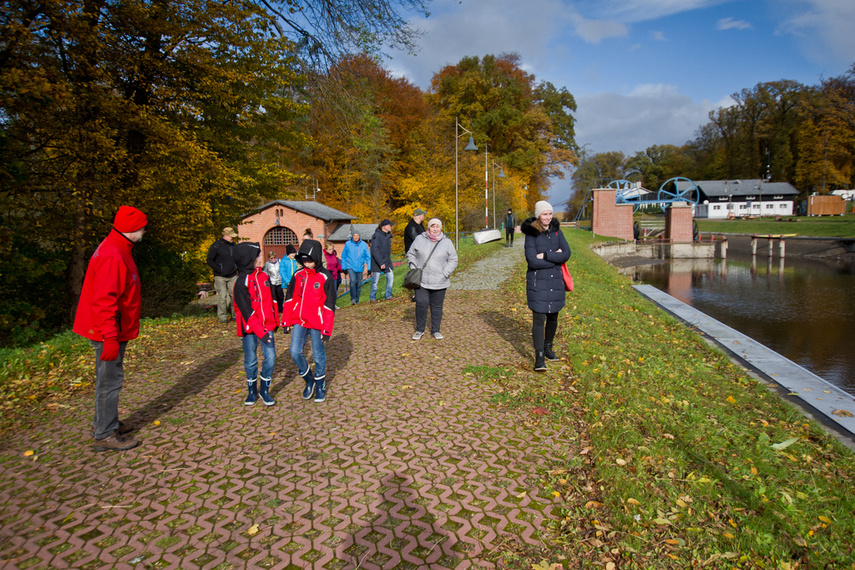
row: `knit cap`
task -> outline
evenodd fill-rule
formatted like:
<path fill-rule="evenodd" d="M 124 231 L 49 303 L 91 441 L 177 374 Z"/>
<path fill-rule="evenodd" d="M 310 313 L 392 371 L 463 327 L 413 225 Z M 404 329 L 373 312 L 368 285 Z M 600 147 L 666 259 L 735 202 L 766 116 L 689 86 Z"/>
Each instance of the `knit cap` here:
<path fill-rule="evenodd" d="M 552 212 L 554 207 L 546 201 L 538 201 L 535 205 L 535 209 L 534 213 L 536 218 L 539 218 L 542 213 L 547 212 Z"/>
<path fill-rule="evenodd" d="M 142 228 L 147 225 L 147 217 L 143 212 L 138 209 L 131 206 L 122 205 L 119 209 L 114 219 L 114 226 L 116 230 L 122 233 L 132 233 Z"/>

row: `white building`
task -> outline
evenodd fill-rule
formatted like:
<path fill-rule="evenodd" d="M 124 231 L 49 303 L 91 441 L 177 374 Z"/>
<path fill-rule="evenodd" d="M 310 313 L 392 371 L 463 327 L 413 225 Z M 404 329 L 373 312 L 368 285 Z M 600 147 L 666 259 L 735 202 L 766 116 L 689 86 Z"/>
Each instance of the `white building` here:
<path fill-rule="evenodd" d="M 794 214 L 794 201 L 800 192 L 788 182 L 769 182 L 758 179 L 746 180 L 694 181 L 698 189 L 699 199 L 693 216 L 697 218 L 722 219 L 745 217 L 776 216 L 790 216 Z"/>

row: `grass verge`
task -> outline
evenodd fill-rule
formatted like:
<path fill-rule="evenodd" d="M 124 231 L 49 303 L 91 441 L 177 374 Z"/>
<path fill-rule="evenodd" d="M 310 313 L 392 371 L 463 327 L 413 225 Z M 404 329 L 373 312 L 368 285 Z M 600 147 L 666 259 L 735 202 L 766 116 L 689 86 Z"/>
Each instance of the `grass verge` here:
<path fill-rule="evenodd" d="M 575 429 L 583 451 L 563 468 L 548 473 L 557 506 L 549 522 L 553 536 L 548 554 L 505 551 L 507 567 L 577 568 L 583 566 L 630 568 L 855 568 L 855 502 L 851 491 L 855 478 L 853 454 L 823 430 L 684 325 L 635 293 L 630 282 L 588 250 L 593 238 L 586 232 L 571 230 L 567 233 L 573 254 L 570 265 L 576 286 L 560 316 L 558 343 L 562 360 L 532 382 L 531 374 L 508 370 L 472 370 L 468 372 L 500 387 L 495 399 L 501 405 L 522 407 L 563 429 Z M 525 306 L 523 267 L 507 289 L 510 306 Z"/>
<path fill-rule="evenodd" d="M 795 234 L 799 236 L 855 238 L 855 214 L 849 213 L 842 216 L 812 217 L 802 216 L 787 217 L 786 220 L 778 221 L 773 218 L 764 218 L 748 220 L 737 219 L 733 220 L 719 220 L 697 219 L 699 231 L 703 233 L 733 233 L 766 235 L 771 234 Z"/>

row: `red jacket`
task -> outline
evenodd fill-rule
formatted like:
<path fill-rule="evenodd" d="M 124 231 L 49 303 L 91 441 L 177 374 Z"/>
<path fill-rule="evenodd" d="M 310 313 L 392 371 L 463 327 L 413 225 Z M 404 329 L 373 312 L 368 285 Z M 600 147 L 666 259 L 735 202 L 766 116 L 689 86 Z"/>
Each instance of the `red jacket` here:
<path fill-rule="evenodd" d="M 252 273 L 239 275 L 234 288 L 233 297 L 237 327 L 237 336 L 243 337 L 249 334 L 254 334 L 261 339 L 265 334 L 277 330 L 279 321 L 277 307 L 274 301 L 268 275 L 260 268 L 255 268 Z"/>
<path fill-rule="evenodd" d="M 98 247 L 90 260 L 84 280 L 73 327 L 74 332 L 91 340 L 102 342 L 106 339 L 115 338 L 119 343 L 137 338 L 139 331 L 141 300 L 139 275 L 131 253 L 134 244 L 114 228 Z"/>
<path fill-rule="evenodd" d="M 323 336 L 331 336 L 335 319 L 336 286 L 335 281 L 326 269 L 315 270 L 304 267 L 295 273 L 287 289 L 285 302 L 283 306 L 283 322 L 285 326 L 291 326 L 299 324 L 307 328 L 320 330 Z"/>

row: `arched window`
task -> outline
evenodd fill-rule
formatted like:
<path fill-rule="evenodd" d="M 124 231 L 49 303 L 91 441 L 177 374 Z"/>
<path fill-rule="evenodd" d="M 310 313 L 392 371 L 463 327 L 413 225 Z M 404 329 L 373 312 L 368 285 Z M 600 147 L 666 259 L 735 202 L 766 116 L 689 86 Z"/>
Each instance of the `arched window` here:
<path fill-rule="evenodd" d="M 264 238 L 264 245 L 287 245 L 292 244 L 296 246 L 299 241 L 296 234 L 288 228 L 282 227 L 274 227 L 268 231 Z"/>

